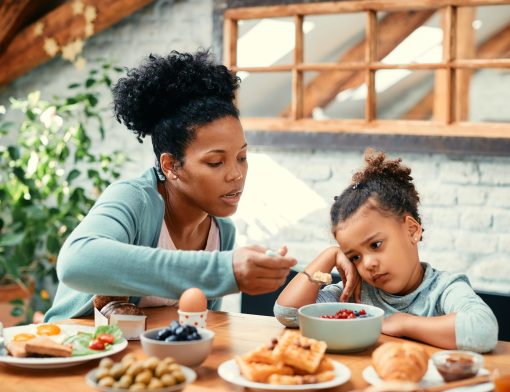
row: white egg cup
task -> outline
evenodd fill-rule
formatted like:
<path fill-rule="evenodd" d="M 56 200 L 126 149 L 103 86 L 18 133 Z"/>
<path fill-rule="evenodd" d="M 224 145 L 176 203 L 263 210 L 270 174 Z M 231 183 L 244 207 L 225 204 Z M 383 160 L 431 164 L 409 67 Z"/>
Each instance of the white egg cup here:
<path fill-rule="evenodd" d="M 178 309 L 179 319 L 179 323 L 182 325 L 187 324 L 199 328 L 206 328 L 206 323 L 208 310 L 200 312 L 186 312 Z"/>

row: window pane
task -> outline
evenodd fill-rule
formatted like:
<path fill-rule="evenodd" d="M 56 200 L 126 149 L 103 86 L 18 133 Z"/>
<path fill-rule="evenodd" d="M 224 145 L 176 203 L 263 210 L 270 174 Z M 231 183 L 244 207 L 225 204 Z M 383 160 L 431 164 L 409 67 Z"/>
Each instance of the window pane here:
<path fill-rule="evenodd" d="M 329 119 L 360 119 L 364 118 L 366 96 L 365 71 L 350 71 L 334 72 L 328 71 L 326 72 L 309 72 L 305 73 L 305 92 L 304 113 L 305 117 L 311 117 L 318 120 Z"/>
<path fill-rule="evenodd" d="M 479 69 L 473 75 L 469 87 L 469 111 L 468 120 L 475 122 L 499 122 L 510 123 L 510 113 L 508 109 L 508 102 L 510 102 L 510 69 Z"/>
<path fill-rule="evenodd" d="M 365 29 L 366 13 L 350 13 L 346 14 L 322 15 L 306 16 L 303 25 L 304 39 L 304 62 L 313 63 L 359 62 L 364 61 L 364 51 Z"/>
<path fill-rule="evenodd" d="M 487 59 L 504 58 L 510 58 L 510 5 L 491 5 L 493 6 L 470 7 L 458 7 L 458 16 L 459 34 L 464 38 L 458 43 L 459 47 L 457 57 L 462 59 L 477 58 Z M 466 41 L 471 43 L 470 47 L 466 47 Z"/>
<path fill-rule="evenodd" d="M 295 44 L 295 24 L 293 18 L 267 18 L 261 19 L 239 21 L 238 26 L 237 65 L 240 67 L 265 67 L 280 64 L 293 64 L 293 52 Z"/>
<path fill-rule="evenodd" d="M 238 104 L 240 111 L 242 117 L 279 117 L 287 106 L 291 105 L 291 72 L 253 73 L 239 72 L 238 75 L 242 80 L 238 98 Z"/>
<path fill-rule="evenodd" d="M 443 32 L 440 22 L 440 13 L 433 10 L 421 10 L 417 11 L 378 12 L 377 43 L 377 56 L 376 60 L 384 63 L 391 64 L 426 63 L 438 63 L 442 61 Z"/>
<path fill-rule="evenodd" d="M 380 70 L 375 73 L 376 94 L 377 118 L 384 119 L 430 120 L 432 119 L 434 97 L 434 71 L 426 70 L 402 70 Z"/>

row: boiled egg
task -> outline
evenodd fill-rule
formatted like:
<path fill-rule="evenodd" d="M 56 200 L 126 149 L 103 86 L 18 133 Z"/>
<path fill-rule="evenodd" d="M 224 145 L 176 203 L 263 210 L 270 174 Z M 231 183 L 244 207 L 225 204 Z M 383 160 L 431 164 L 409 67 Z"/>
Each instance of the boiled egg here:
<path fill-rule="evenodd" d="M 191 288 L 184 291 L 181 296 L 179 302 L 179 309 L 184 312 L 202 312 L 207 310 L 207 299 L 204 293 L 200 289 L 196 288 Z"/>

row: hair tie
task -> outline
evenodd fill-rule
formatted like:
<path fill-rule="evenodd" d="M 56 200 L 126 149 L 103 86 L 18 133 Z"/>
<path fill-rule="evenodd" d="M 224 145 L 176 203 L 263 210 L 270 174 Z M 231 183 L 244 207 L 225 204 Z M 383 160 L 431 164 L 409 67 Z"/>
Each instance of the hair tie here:
<path fill-rule="evenodd" d="M 360 189 L 364 188 L 365 184 L 361 182 L 356 182 L 352 187 L 353 190 Z"/>

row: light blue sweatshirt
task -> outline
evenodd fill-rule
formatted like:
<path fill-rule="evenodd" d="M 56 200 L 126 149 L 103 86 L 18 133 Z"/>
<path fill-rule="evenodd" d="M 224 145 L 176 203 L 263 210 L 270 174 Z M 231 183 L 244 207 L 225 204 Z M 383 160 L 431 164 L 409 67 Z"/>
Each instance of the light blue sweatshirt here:
<path fill-rule="evenodd" d="M 103 193 L 87 215 L 66 240 L 58 256 L 57 269 L 59 284 L 53 305 L 45 315 L 45 321 L 54 321 L 91 314 L 93 309 L 92 300 L 94 295 L 130 296 L 132 302 L 138 303 L 140 297 L 149 295 L 177 299 L 186 288 L 195 287 L 202 289 L 209 300 L 207 305 L 211 309 L 219 309 L 222 296 L 239 291 L 233 272 L 232 257 L 235 238 L 235 227 L 229 218 L 214 218 L 218 226 L 220 235 L 220 251 L 176 251 L 157 248 L 164 215 L 164 202 L 157 190 L 157 178 L 153 168 L 137 179 L 120 181 L 110 185 Z"/>
<path fill-rule="evenodd" d="M 403 312 L 419 316 L 438 316 L 456 313 L 455 327 L 456 341 L 458 349 L 486 352 L 492 350 L 496 346 L 498 337 L 498 323 L 492 311 L 474 291 L 471 287 L 468 278 L 464 275 L 437 271 L 426 263 L 422 263 L 425 269 L 423 281 L 417 289 L 407 295 L 399 296 L 387 293 L 363 282 L 361 294 L 361 303 L 376 306 L 384 310 L 386 317 L 395 313 Z M 290 327 L 298 327 L 297 308 L 286 307 L 275 304 L 274 313 L 277 319 L 283 324 Z M 343 289 L 342 283 L 327 285 L 319 292 L 316 302 L 338 302 Z"/>

